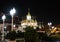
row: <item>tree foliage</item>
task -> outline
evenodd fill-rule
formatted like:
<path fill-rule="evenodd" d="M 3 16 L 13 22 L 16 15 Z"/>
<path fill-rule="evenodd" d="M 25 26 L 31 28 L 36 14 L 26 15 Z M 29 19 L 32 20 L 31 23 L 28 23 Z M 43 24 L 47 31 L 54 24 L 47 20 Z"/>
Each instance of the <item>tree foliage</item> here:
<path fill-rule="evenodd" d="M 26 28 L 25 37 L 25 42 L 37 42 L 38 40 L 38 35 L 36 30 L 34 29 L 32 28 L 34 27 L 28 27 Z"/>

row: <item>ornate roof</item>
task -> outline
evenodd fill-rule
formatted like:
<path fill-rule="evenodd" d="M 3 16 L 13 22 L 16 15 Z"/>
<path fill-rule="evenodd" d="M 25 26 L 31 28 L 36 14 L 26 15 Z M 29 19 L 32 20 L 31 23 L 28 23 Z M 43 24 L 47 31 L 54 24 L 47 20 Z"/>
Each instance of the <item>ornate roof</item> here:
<path fill-rule="evenodd" d="M 32 24 L 37 25 L 37 20 L 35 19 L 36 20 L 32 19 L 31 20 L 31 15 L 29 11 L 28 12 L 28 13 L 26 17 L 27 18 L 21 21 L 21 25 L 23 24 L 27 25 L 25 24 Z"/>

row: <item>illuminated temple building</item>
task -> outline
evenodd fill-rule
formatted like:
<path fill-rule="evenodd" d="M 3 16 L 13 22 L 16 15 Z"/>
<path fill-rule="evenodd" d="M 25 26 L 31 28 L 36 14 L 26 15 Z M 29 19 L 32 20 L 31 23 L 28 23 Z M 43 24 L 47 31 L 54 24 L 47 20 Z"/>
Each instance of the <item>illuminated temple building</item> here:
<path fill-rule="evenodd" d="M 31 13 L 30 15 L 30 11 L 29 8 L 26 16 L 26 17 L 19 22 L 22 24 L 20 24 L 18 29 L 16 30 L 24 31 L 24 27 L 25 28 L 29 26 L 34 28 L 32 29 L 37 29 L 37 27 L 40 29 L 44 28 L 44 26 L 42 22 L 39 22 L 35 19 L 37 18 L 32 18 Z"/>
<path fill-rule="evenodd" d="M 28 13 L 26 17 L 27 18 L 21 21 L 21 26 L 24 27 L 28 26 L 37 27 L 38 25 L 37 20 L 35 19 L 36 20 L 32 19 L 30 12 L 28 10 Z"/>

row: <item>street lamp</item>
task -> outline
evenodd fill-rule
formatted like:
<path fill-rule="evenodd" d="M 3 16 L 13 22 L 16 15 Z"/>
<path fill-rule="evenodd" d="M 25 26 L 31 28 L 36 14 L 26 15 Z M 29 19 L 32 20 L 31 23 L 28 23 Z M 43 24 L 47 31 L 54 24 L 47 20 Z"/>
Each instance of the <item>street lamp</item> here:
<path fill-rule="evenodd" d="M 51 22 L 47 24 L 50 26 L 53 24 Z"/>
<path fill-rule="evenodd" d="M 11 31 L 13 31 L 13 17 L 16 12 L 15 8 L 14 8 L 10 10 L 10 14 L 12 17 L 12 26 Z"/>
<path fill-rule="evenodd" d="M 48 24 L 50 30 L 51 28 L 52 23 L 50 22 Z"/>
<path fill-rule="evenodd" d="M 6 18 L 6 16 L 4 14 L 2 17 L 3 23 L 2 34 L 2 42 L 4 39 L 4 22 Z"/>

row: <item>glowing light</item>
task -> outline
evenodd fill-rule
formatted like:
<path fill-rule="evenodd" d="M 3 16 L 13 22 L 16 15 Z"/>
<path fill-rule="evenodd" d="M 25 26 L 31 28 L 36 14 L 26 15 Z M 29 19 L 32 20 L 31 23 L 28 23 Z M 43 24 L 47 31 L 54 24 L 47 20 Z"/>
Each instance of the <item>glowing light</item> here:
<path fill-rule="evenodd" d="M 16 12 L 16 11 L 14 7 L 12 10 L 11 8 L 10 15 L 13 16 Z"/>
<path fill-rule="evenodd" d="M 6 29 L 8 27 L 5 26 L 4 28 Z"/>
<path fill-rule="evenodd" d="M 50 26 L 53 24 L 51 22 L 47 24 Z"/>
<path fill-rule="evenodd" d="M 6 16 L 4 14 L 2 17 L 2 20 L 5 20 L 6 18 Z"/>
<path fill-rule="evenodd" d="M 27 20 L 31 20 L 31 16 L 29 11 L 28 13 L 27 18 Z"/>
<path fill-rule="evenodd" d="M 33 28 L 36 29 L 36 27 Z"/>
<path fill-rule="evenodd" d="M 54 29 L 54 26 L 52 26 L 52 29 Z"/>
<path fill-rule="evenodd" d="M 13 27 L 16 27 L 16 25 L 13 25 Z"/>
<path fill-rule="evenodd" d="M 31 16 L 27 16 L 27 20 L 31 20 Z"/>

